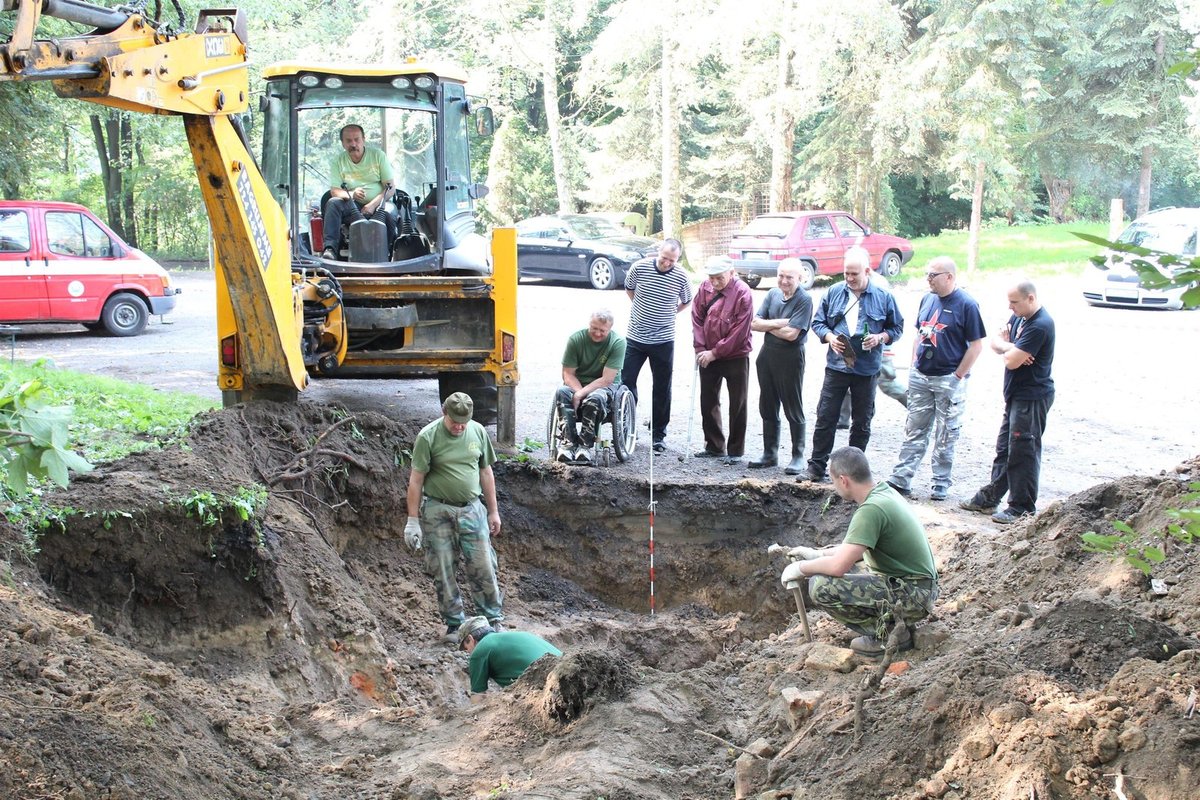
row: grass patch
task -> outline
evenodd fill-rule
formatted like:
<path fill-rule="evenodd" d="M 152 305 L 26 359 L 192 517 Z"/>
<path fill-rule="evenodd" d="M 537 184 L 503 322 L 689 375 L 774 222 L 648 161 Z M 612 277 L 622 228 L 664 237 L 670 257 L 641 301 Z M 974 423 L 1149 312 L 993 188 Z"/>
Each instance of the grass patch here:
<path fill-rule="evenodd" d="M 1077 222 L 1059 224 L 985 227 L 980 233 L 979 272 L 1016 272 L 1032 277 L 1067 275 L 1082 275 L 1090 257 L 1097 254 L 1098 247 L 1073 235 L 1078 232 L 1107 237 L 1107 222 Z M 968 233 L 964 231 L 947 231 L 936 236 L 913 239 L 916 269 L 910 265 L 904 271 L 910 275 L 923 270 L 924 265 L 934 257 L 945 255 L 954 259 L 961 273 L 966 270 Z"/>
<path fill-rule="evenodd" d="M 159 391 L 143 385 L 55 368 L 41 361 L 30 364 L 0 364 L 0 382 L 11 376 L 23 382 L 36 379 L 42 382 L 54 404 L 72 406 L 72 418 L 69 428 L 72 448 L 92 463 L 116 460 L 125 455 L 184 438 L 193 417 L 216 406 L 212 400 L 189 394 Z"/>

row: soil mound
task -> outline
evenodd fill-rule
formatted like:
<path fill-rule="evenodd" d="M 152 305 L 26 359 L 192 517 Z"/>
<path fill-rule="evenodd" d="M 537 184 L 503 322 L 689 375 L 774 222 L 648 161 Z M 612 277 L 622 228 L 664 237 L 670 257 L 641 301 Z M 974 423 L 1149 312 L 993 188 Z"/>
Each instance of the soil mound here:
<path fill-rule="evenodd" d="M 1200 603 L 1197 548 L 1173 548 L 1151 582 L 1139 571 L 1082 550 L 1078 534 L 1120 518 L 1147 532 L 1162 529 L 1200 471 L 1200 460 L 1163 475 L 1115 480 L 1057 503 L 1027 525 L 1001 529 L 959 511 L 920 506 L 940 562 L 942 593 L 933 616 L 919 626 L 914 649 L 864 702 L 856 737 L 854 705 L 873 664 L 842 655 L 849 633 L 819 614 L 812 617 L 817 643 L 805 643 L 766 546 L 838 541 L 852 509 L 822 489 L 789 481 L 655 485 L 655 615 L 648 615 L 649 486 L 634 477 L 513 459 L 496 467 L 504 528 L 497 539 L 508 624 L 551 639 L 566 655 L 538 663 L 509 689 L 468 698 L 465 655 L 444 645 L 430 579 L 402 541 L 408 460 L 417 424 L 304 403 L 229 409 L 198 419 L 187 445 L 107 464 L 50 499 L 58 509 L 32 555 L 24 533 L 0 525 L 0 798 L 112 798 L 663 798 L 1089 798 L 1109 796 L 1119 775 L 1127 798 L 1194 798 L 1200 769 Z"/>

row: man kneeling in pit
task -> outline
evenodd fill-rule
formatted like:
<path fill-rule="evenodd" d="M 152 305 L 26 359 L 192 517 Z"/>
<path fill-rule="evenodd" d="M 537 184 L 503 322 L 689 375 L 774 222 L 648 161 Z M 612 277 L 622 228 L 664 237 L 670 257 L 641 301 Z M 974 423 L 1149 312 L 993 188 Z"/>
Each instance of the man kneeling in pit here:
<path fill-rule="evenodd" d="M 860 655 L 882 656 L 888 632 L 894 625 L 891 608 L 898 604 L 905 626 L 898 637 L 900 650 L 912 649 L 911 625 L 929 615 L 938 595 L 937 572 L 927 535 L 908 502 L 884 481 L 873 481 L 867 457 L 857 447 L 845 447 L 834 452 L 828 465 L 835 490 L 840 497 L 858 504 L 842 544 L 821 550 L 805 547 L 792 548 L 787 555 L 797 560 L 784 569 L 781 580 L 785 587 L 799 583 L 811 608 L 822 610 L 860 635 L 851 641 L 851 648 Z M 865 571 L 856 565 L 864 561 Z"/>

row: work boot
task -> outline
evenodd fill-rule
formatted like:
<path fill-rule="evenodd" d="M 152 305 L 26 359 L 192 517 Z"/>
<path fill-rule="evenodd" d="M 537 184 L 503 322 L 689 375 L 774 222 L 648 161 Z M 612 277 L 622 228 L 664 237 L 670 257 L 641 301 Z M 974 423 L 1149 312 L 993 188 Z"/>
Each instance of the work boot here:
<path fill-rule="evenodd" d="M 886 647 L 886 640 L 881 640 L 874 636 L 862 636 L 852 639 L 850 646 L 853 651 L 861 655 L 869 657 L 882 657 Z M 900 634 L 897 652 L 911 650 L 913 646 L 912 637 L 906 624 L 902 629 Z"/>
<path fill-rule="evenodd" d="M 788 475 L 801 475 L 805 470 L 806 463 L 803 457 L 806 428 L 805 423 L 803 423 L 791 428 L 792 452 L 792 459 L 783 472 Z"/>
<path fill-rule="evenodd" d="M 779 419 L 763 419 L 763 455 L 758 459 L 750 461 L 748 465 L 751 469 L 772 468 L 779 466 L 777 457 L 779 433 Z"/>
<path fill-rule="evenodd" d="M 458 645 L 458 637 L 459 625 L 448 625 L 445 633 L 442 638 L 443 642 L 447 644 L 454 645 Z"/>

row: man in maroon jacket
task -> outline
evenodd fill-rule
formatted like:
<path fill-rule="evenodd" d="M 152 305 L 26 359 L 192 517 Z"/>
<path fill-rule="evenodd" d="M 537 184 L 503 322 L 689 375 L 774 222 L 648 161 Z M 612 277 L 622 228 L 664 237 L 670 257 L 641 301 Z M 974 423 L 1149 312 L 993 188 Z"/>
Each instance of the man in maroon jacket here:
<path fill-rule="evenodd" d="M 692 306 L 693 340 L 699 372 L 700 408 L 705 446 L 695 457 L 721 458 L 726 466 L 739 466 L 743 461 L 747 420 L 747 399 L 753 306 L 751 290 L 738 277 L 728 259 L 709 260 L 706 270 L 708 277 L 699 288 Z M 729 399 L 729 433 L 727 439 L 722 429 L 719 392 L 723 381 L 727 382 Z"/>

